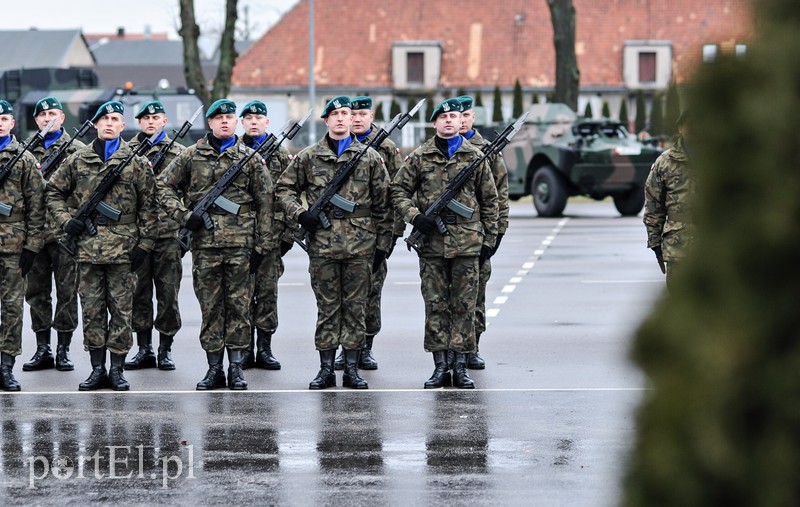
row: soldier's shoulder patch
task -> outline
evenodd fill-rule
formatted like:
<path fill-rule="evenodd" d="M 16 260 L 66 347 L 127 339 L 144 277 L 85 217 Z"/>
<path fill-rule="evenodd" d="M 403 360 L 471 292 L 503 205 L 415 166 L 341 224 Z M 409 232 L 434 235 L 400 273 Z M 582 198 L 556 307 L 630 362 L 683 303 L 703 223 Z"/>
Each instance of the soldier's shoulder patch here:
<path fill-rule="evenodd" d="M 399 148 L 395 148 L 397 154 L 400 154 L 400 150 Z"/>
<path fill-rule="evenodd" d="M 498 152 L 497 155 L 502 158 L 503 156 L 502 151 L 500 152 Z"/>
<path fill-rule="evenodd" d="M 40 163 L 38 162 L 36 162 L 36 168 L 40 170 L 41 170 L 41 166 L 42 167 Z"/>

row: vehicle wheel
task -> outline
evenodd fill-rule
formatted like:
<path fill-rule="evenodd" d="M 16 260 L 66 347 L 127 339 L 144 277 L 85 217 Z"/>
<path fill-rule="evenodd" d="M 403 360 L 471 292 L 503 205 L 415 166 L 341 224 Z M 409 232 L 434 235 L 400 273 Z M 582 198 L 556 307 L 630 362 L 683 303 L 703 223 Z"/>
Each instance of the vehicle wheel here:
<path fill-rule="evenodd" d="M 619 213 L 623 216 L 637 216 L 643 207 L 645 199 L 643 186 L 635 185 L 633 188 L 623 193 L 613 195 L 614 204 Z"/>
<path fill-rule="evenodd" d="M 533 203 L 539 215 L 543 217 L 553 217 L 560 216 L 565 208 L 568 195 L 564 184 L 560 176 L 552 166 L 544 166 L 535 173 L 532 183 L 531 193 L 533 197 Z"/>

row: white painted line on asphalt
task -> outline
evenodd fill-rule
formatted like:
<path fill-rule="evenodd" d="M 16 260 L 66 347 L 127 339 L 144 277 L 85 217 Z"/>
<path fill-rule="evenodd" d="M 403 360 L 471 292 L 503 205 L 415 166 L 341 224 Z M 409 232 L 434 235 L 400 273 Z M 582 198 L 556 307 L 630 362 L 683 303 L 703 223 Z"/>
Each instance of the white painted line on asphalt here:
<path fill-rule="evenodd" d="M 514 277 L 510 279 L 509 283 L 513 284 L 517 284 L 521 282 L 523 278 L 519 277 Z"/>
<path fill-rule="evenodd" d="M 502 292 L 505 293 L 510 293 L 514 291 L 516 287 L 515 285 L 507 285 L 503 287 Z"/>
<path fill-rule="evenodd" d="M 582 280 L 581 283 L 588 284 L 629 284 L 652 283 L 664 283 L 664 280 L 658 279 L 643 279 L 641 280 Z"/>
<path fill-rule="evenodd" d="M 208 391 L 186 390 L 169 390 L 157 391 L 153 390 L 139 391 L 128 391 L 122 392 L 110 390 L 86 391 L 39 391 L 3 392 L 3 396 L 30 396 L 53 395 L 106 395 L 117 396 L 122 395 L 126 396 L 137 395 L 163 395 L 190 394 L 205 395 L 227 393 L 237 395 L 260 394 L 283 394 L 287 393 L 300 394 L 313 394 L 334 392 L 341 393 L 366 394 L 373 393 L 402 393 L 456 391 L 462 391 L 458 389 L 430 389 L 418 388 L 396 389 L 376 389 L 358 390 L 343 388 L 312 390 L 299 388 L 297 389 L 259 389 L 237 390 L 221 389 Z M 651 388 L 641 387 L 601 387 L 597 388 L 585 387 L 577 387 L 573 388 L 489 388 L 483 389 L 479 388 L 468 390 L 475 392 L 547 392 L 642 392 L 651 390 Z"/>
<path fill-rule="evenodd" d="M 421 283 L 421 281 L 401 281 L 397 282 L 393 282 L 394 285 L 420 285 Z"/>
<path fill-rule="evenodd" d="M 493 303 L 493 304 L 498 305 L 504 304 L 508 299 L 508 297 L 506 296 L 499 296 L 497 297 L 496 297 Z"/>
<path fill-rule="evenodd" d="M 525 276 L 527 275 L 529 271 L 527 270 L 521 270 L 517 272 L 517 276 L 521 276 L 519 277 Z"/>
<path fill-rule="evenodd" d="M 500 311 L 500 309 L 496 308 L 491 309 L 487 310 L 486 315 L 487 318 L 492 317 L 494 317 L 498 315 Z"/>
<path fill-rule="evenodd" d="M 535 250 L 534 252 L 534 256 L 539 256 L 543 255 L 544 251 L 545 250 L 539 249 L 541 250 Z"/>
<path fill-rule="evenodd" d="M 534 262 L 527 262 L 522 265 L 523 269 L 528 270 L 533 268 L 534 266 Z"/>

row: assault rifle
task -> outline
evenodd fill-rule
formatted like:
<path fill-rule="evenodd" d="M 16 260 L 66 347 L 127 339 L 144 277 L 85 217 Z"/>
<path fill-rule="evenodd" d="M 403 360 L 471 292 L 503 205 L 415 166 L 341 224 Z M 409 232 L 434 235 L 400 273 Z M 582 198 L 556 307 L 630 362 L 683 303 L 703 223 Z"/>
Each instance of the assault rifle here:
<path fill-rule="evenodd" d="M 57 120 L 53 119 L 43 128 L 39 131 L 19 150 L 16 153 L 0 170 L 0 186 L 2 186 L 9 177 L 14 166 L 24 154 L 27 151 L 34 149 L 37 145 L 43 141 L 46 134 L 52 127 Z M 11 205 L 0 202 L 0 214 L 7 217 L 11 215 L 13 210 Z"/>
<path fill-rule="evenodd" d="M 188 132 L 203 109 L 202 104 L 189 120 L 185 121 L 179 130 L 173 130 L 174 137 L 171 139 L 170 143 L 157 152 L 157 153 L 150 162 L 155 175 L 159 174 L 159 170 L 164 161 L 167 154 L 177 140 L 183 138 Z"/>
<path fill-rule="evenodd" d="M 240 205 L 229 200 L 222 195 L 245 166 L 256 154 L 260 155 L 268 162 L 272 155 L 276 152 L 283 141 L 294 137 L 313 112 L 313 107 L 301 121 L 288 124 L 277 138 L 271 133 L 265 142 L 242 159 L 229 167 L 215 184 L 213 188 L 201 199 L 193 209 L 191 213 L 202 217 L 205 230 L 212 230 L 215 226 L 208 212 L 215 206 L 233 215 L 238 215 Z M 192 232 L 183 226 L 178 233 L 177 239 L 184 255 L 190 248 Z"/>
<path fill-rule="evenodd" d="M 132 153 L 105 175 L 88 200 L 78 211 L 74 218 L 82 222 L 90 236 L 96 235 L 97 231 L 94 220 L 98 213 L 113 222 L 119 222 L 122 212 L 102 201 L 116 183 L 125 167 L 129 165 L 135 158 L 142 155 L 151 147 L 163 130 L 162 128 L 140 144 Z M 67 233 L 58 242 L 73 258 L 77 252 L 76 242 L 81 234 L 75 235 Z"/>
<path fill-rule="evenodd" d="M 41 164 L 41 170 L 43 178 L 47 180 L 64 159 L 69 148 L 75 140 L 84 136 L 93 125 L 90 120 L 86 120 L 80 127 L 74 130 L 74 135 L 68 142 L 63 144 L 49 155 Z"/>
<path fill-rule="evenodd" d="M 472 218 L 474 210 L 456 200 L 455 197 L 463 186 L 471 179 L 475 170 L 491 155 L 499 153 L 520 130 L 528 114 L 526 111 L 514 124 L 510 125 L 489 144 L 482 149 L 482 154 L 459 172 L 442 193 L 427 209 L 423 214 L 427 217 L 433 219 L 440 234 L 445 235 L 449 233 L 445 223 L 440 214 L 446 209 L 468 220 Z M 426 238 L 426 234 L 414 228 L 408 238 L 405 239 L 409 250 L 413 249 L 419 254 Z"/>
<path fill-rule="evenodd" d="M 351 213 L 355 210 L 357 204 L 337 194 L 338 192 L 355 169 L 363 156 L 372 147 L 378 148 L 394 129 L 402 129 L 416 113 L 426 100 L 422 98 L 408 113 L 398 113 L 385 128 L 381 128 L 373 138 L 369 140 L 365 147 L 339 168 L 321 194 L 308 210 L 311 215 L 317 218 L 324 229 L 331 228 L 331 223 L 325 211 L 329 204 L 336 208 L 332 212 L 340 214 L 344 212 Z M 310 233 L 302 226 L 292 233 L 292 239 L 299 244 L 304 251 L 308 251 L 310 238 Z"/>

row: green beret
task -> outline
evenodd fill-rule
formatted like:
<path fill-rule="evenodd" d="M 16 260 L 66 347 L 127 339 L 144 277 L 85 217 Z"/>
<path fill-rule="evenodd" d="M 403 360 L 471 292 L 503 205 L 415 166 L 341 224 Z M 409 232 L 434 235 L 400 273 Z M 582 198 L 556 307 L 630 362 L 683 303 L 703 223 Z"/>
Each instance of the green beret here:
<path fill-rule="evenodd" d="M 473 108 L 473 99 L 471 96 L 467 95 L 463 95 L 456 98 L 461 103 L 462 107 L 462 112 L 465 111 L 469 110 Z"/>
<path fill-rule="evenodd" d="M 463 108 L 460 100 L 456 98 L 451 98 L 445 100 L 435 107 L 430 118 L 431 122 L 435 121 L 438 116 L 443 113 L 452 111 L 463 112 Z"/>
<path fill-rule="evenodd" d="M 349 97 L 345 96 L 340 96 L 332 99 L 326 104 L 325 108 L 322 113 L 321 118 L 326 118 L 333 110 L 345 107 L 350 108 L 351 104 Z"/>
<path fill-rule="evenodd" d="M 53 97 L 47 97 L 42 99 L 37 102 L 33 111 L 33 116 L 36 117 L 40 112 L 51 109 L 63 110 L 63 107 L 61 103 L 57 98 Z"/>
<path fill-rule="evenodd" d="M 161 113 L 165 114 L 165 110 L 163 105 L 159 100 L 155 100 L 144 103 L 141 107 L 135 116 L 136 119 L 140 119 L 143 115 L 152 115 Z"/>
<path fill-rule="evenodd" d="M 12 105 L 8 101 L 4 100 L 0 100 L 0 114 L 9 115 L 13 115 L 14 113 Z"/>
<path fill-rule="evenodd" d="M 679 126 L 683 125 L 683 123 L 687 121 L 691 118 L 690 111 L 687 109 L 680 113 L 680 114 L 677 120 L 676 125 Z"/>
<path fill-rule="evenodd" d="M 100 106 L 95 114 L 91 119 L 91 123 L 95 123 L 102 117 L 108 114 L 115 113 L 124 114 L 124 108 L 122 103 L 118 101 L 108 101 Z"/>
<path fill-rule="evenodd" d="M 243 117 L 248 114 L 268 115 L 268 114 L 266 105 L 261 101 L 255 100 L 248 103 L 243 107 L 241 112 L 239 116 Z"/>
<path fill-rule="evenodd" d="M 371 97 L 365 96 L 359 96 L 351 99 L 351 109 L 356 110 L 360 110 L 364 109 L 371 110 L 373 105 Z"/>
<path fill-rule="evenodd" d="M 228 114 L 236 112 L 236 104 L 232 101 L 228 99 L 220 99 L 212 103 L 206 113 L 206 118 L 210 118 L 216 115 L 221 114 Z"/>

